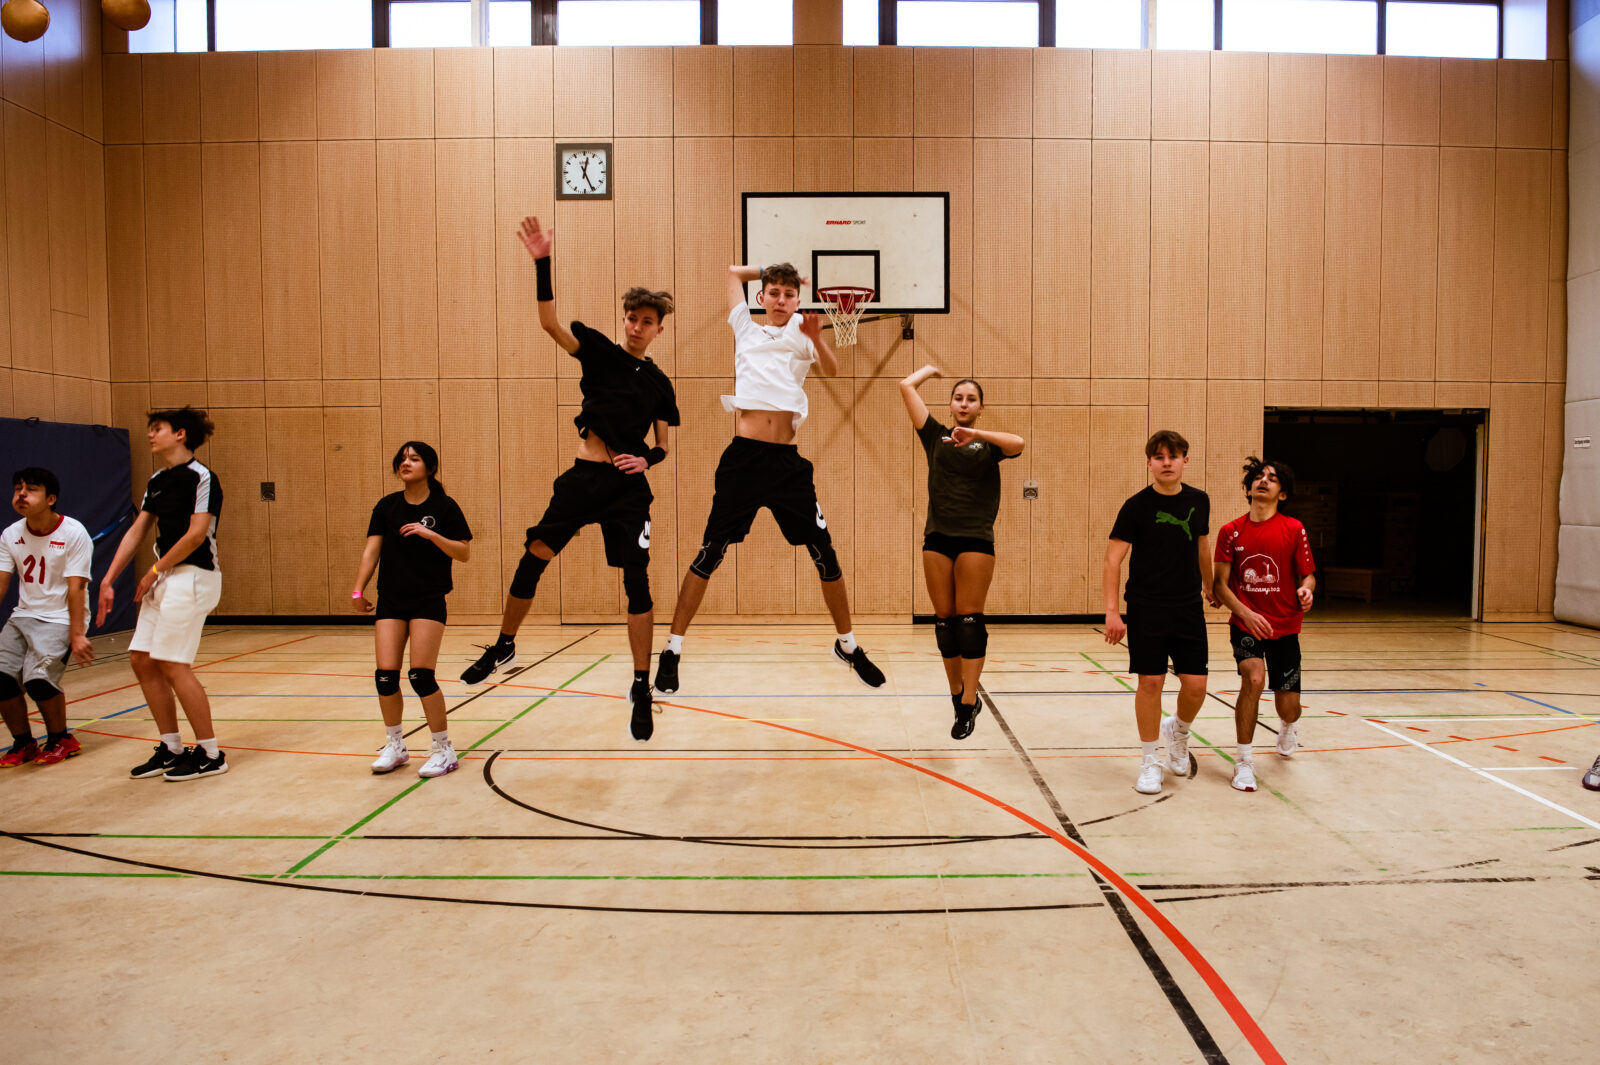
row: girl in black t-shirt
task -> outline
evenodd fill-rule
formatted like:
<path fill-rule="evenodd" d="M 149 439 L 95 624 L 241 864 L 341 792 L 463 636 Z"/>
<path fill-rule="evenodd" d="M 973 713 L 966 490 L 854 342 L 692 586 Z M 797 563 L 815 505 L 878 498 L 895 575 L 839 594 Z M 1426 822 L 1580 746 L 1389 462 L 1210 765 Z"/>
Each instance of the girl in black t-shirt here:
<path fill-rule="evenodd" d="M 984 607 L 995 564 L 993 525 L 1000 502 L 999 462 L 1021 455 L 1026 442 L 1018 435 L 974 428 L 983 408 L 982 387 L 969 377 L 955 383 L 949 405 L 954 428 L 947 428 L 932 417 L 917 388 L 925 381 L 943 374 L 929 364 L 900 382 L 901 396 L 928 459 L 928 511 L 922 553 L 924 573 L 935 614 L 935 633 L 956 713 L 950 736 L 959 740 L 971 735 L 981 706 L 977 689 L 988 647 Z"/>
<path fill-rule="evenodd" d="M 461 511 L 436 478 L 439 462 L 435 449 L 421 441 L 407 441 L 395 454 L 392 465 L 404 489 L 381 498 L 373 510 L 352 596 L 352 608 L 361 614 L 375 611 L 364 590 L 378 568 L 375 635 L 376 655 L 375 683 L 388 739 L 371 770 L 387 774 L 410 759 L 402 731 L 403 701 L 399 684 L 399 669 L 409 640 L 410 658 L 409 683 L 421 700 L 432 737 L 432 752 L 418 772 L 421 777 L 442 776 L 460 765 L 448 735 L 445 702 L 434 675 L 447 617 L 445 596 L 451 589 L 452 561 L 468 562 L 472 533 Z"/>

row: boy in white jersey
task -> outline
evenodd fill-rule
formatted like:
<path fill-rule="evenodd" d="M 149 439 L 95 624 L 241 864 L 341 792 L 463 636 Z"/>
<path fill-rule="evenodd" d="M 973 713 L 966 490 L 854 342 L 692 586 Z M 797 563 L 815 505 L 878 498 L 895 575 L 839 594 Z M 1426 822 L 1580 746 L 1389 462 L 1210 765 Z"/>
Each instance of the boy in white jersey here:
<path fill-rule="evenodd" d="M 667 695 L 678 690 L 682 639 L 702 600 L 709 580 L 730 544 L 743 541 L 759 508 L 770 508 L 788 544 L 806 547 L 819 574 L 822 592 L 839 635 L 832 652 L 867 685 L 879 688 L 886 678 L 854 640 L 842 573 L 815 490 L 812 464 L 799 455 L 793 438 L 809 411 L 803 383 L 813 362 L 830 378 L 838 373 L 837 357 L 822 335 L 818 316 L 797 313 L 801 279 L 792 264 L 784 263 L 762 268 L 732 265 L 727 275 L 728 320 L 736 338 L 736 394 L 721 396 L 724 409 L 737 414 L 736 435 L 722 454 L 715 475 L 715 492 L 701 547 L 682 584 L 666 648 L 660 654 L 654 689 Z M 766 313 L 766 324 L 756 324 L 746 301 L 745 284 L 756 279 L 762 286 L 757 300 Z"/>
<path fill-rule="evenodd" d="M 55 511 L 59 490 L 58 478 L 48 469 L 29 467 L 14 472 L 13 508 L 22 518 L 5 529 L 0 555 L 0 596 L 4 595 L 14 573 L 19 581 L 17 606 L 0 633 L 0 712 L 13 737 L 12 747 L 0 758 L 0 768 L 12 768 L 31 762 L 42 765 L 58 763 L 81 752 L 80 744 L 67 728 L 61 681 L 69 654 L 82 664 L 93 659 L 92 649 L 86 636 L 88 583 L 91 577 L 92 540 L 82 524 Z M 42 751 L 32 736 L 24 693 L 36 703 L 46 728 L 46 742 Z"/>

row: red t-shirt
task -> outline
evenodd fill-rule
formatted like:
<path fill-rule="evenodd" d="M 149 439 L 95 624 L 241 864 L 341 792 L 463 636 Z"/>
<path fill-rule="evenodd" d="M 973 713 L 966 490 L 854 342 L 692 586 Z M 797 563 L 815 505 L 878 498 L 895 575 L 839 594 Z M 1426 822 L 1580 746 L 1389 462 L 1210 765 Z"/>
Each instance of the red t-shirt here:
<path fill-rule="evenodd" d="M 1253 522 L 1247 513 L 1223 526 L 1218 537 L 1214 555 L 1215 561 L 1230 563 L 1229 588 L 1242 603 L 1271 621 L 1274 639 L 1301 632 L 1303 613 L 1299 606 L 1297 591 L 1300 581 L 1316 569 L 1302 522 L 1280 513 L 1263 522 Z M 1230 622 L 1242 630 L 1246 627 L 1235 615 Z"/>

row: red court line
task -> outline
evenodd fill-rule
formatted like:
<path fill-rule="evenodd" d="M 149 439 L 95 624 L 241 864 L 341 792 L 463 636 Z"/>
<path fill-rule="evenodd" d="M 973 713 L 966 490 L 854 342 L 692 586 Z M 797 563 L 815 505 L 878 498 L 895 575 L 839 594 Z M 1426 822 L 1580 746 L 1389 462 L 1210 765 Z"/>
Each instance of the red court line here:
<path fill-rule="evenodd" d="M 249 655 L 275 649 L 314 638 L 313 634 L 266 647 L 255 649 L 194 666 L 196 670 L 202 669 Z M 137 682 L 89 695 L 67 700 L 66 706 L 139 686 Z"/>
<path fill-rule="evenodd" d="M 1554 758 L 1550 756 L 1540 755 L 1541 759 L 1560 764 L 1568 764 L 1563 759 Z"/>
<path fill-rule="evenodd" d="M 1495 748 L 1510 752 L 1516 753 L 1520 752 L 1518 748 L 1498 744 L 1494 744 Z"/>

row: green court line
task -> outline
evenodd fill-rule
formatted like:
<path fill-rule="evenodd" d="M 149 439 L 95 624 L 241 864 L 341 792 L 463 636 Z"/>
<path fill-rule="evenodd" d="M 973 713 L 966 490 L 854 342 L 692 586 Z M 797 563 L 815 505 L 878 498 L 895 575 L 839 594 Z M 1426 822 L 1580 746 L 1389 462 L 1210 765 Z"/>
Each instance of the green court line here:
<path fill-rule="evenodd" d="M 286 877 L 297 873 L 317 858 L 427 782 L 429 778 L 421 778 L 388 800 L 368 814 L 335 836 L 327 838 L 324 844 L 280 875 Z M 475 750 L 490 738 L 519 720 L 551 696 L 547 693 L 464 750 Z M 604 655 L 562 683 L 559 687 L 563 689 L 608 659 L 611 655 Z"/>
<path fill-rule="evenodd" d="M 1105 667 L 1086 652 L 1079 652 L 1082 658 L 1088 661 L 1098 669 L 1114 679 L 1126 690 L 1131 691 L 1135 690 L 1133 686 L 1129 684 L 1119 676 Z"/>

